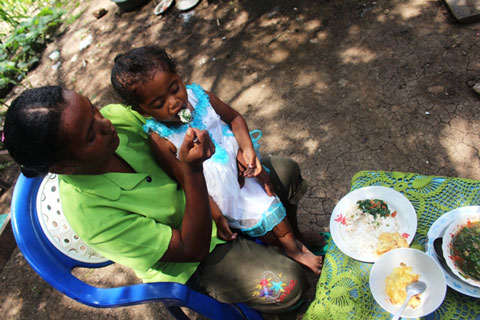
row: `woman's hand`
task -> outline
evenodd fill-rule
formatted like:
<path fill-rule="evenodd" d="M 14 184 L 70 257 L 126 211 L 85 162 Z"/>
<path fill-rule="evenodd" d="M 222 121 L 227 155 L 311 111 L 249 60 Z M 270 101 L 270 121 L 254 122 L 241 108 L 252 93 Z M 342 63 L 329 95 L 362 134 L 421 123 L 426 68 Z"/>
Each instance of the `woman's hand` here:
<path fill-rule="evenodd" d="M 184 164 L 193 169 L 201 169 L 203 162 L 209 158 L 213 155 L 215 151 L 215 147 L 209 136 L 208 131 L 201 130 L 194 128 L 188 128 L 183 142 L 180 148 L 179 156 L 179 160 Z"/>
<path fill-rule="evenodd" d="M 244 176 L 249 178 L 252 177 L 258 177 L 263 169 L 254 149 L 252 148 L 248 148 L 244 150 L 243 151 L 243 155 L 245 162 L 247 165 L 247 167 L 243 174 Z"/>
<path fill-rule="evenodd" d="M 226 241 L 230 241 L 235 240 L 238 234 L 232 232 L 225 217 L 222 215 L 214 219 L 217 227 L 217 236 L 221 239 Z"/>

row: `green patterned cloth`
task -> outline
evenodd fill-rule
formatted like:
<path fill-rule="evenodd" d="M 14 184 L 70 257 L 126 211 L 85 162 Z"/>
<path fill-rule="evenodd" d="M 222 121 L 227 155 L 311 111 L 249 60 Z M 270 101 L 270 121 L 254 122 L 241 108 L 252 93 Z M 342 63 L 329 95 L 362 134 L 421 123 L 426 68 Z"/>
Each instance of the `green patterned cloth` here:
<path fill-rule="evenodd" d="M 363 171 L 357 173 L 352 179 L 351 191 L 368 186 L 384 186 L 393 188 L 407 197 L 415 208 L 418 219 L 417 231 L 411 247 L 425 251 L 428 230 L 435 220 L 443 214 L 455 208 L 472 205 L 480 205 L 480 181 L 465 179 L 434 176 L 425 176 L 416 174 L 396 172 L 375 172 Z M 316 297 L 309 307 L 303 320 L 338 319 L 391 319 L 392 315 L 377 304 L 370 292 L 369 285 L 369 274 L 373 264 L 360 262 L 347 256 L 340 251 L 332 240 L 326 254 L 322 273 L 316 288 Z M 448 287 L 446 298 L 440 307 L 433 313 L 425 317 L 425 319 L 469 319 L 480 320 L 480 299 L 466 296 Z"/>

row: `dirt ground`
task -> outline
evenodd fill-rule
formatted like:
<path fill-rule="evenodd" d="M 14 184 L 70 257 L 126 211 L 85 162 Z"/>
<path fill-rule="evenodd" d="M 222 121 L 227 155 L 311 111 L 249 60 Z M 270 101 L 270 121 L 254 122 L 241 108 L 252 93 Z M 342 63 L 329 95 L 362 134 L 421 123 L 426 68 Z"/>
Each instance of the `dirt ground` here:
<path fill-rule="evenodd" d="M 479 96 L 471 87 L 480 80 L 480 24 L 457 24 L 441 0 L 379 0 L 375 1 L 283 0 L 241 1 L 203 0 L 194 9 L 184 13 L 172 8 L 163 16 L 153 16 L 155 0 L 135 11 L 122 13 L 110 0 L 93 0 L 82 3 L 83 15 L 48 46 L 38 67 L 30 73 L 28 79 L 32 86 L 59 84 L 87 95 L 98 106 L 119 101 L 110 87 L 109 75 L 115 55 L 134 47 L 150 44 L 165 46 L 177 61 L 186 83 L 197 82 L 245 115 L 250 129 L 262 129 L 261 150 L 264 155 L 274 154 L 294 158 L 300 165 L 304 177 L 312 186 L 300 204 L 299 220 L 302 229 L 319 231 L 328 230 L 330 214 L 336 202 L 349 191 L 351 177 L 360 170 L 399 171 L 480 179 L 480 133 Z M 102 310 L 85 307 L 56 292 L 33 272 L 17 249 L 0 274 L 0 313 L 7 319 L 172 319 L 158 303 L 125 308 Z M 135 276 L 117 265 L 92 272 L 80 270 L 79 276 L 95 284 L 118 284 L 135 282 Z M 313 297 L 317 277 L 309 275 L 312 285 L 307 303 L 295 312 L 287 315 L 280 315 L 278 319 L 301 319 Z M 61 55 L 59 69 L 48 55 L 58 49 Z M 104 7 L 109 12 L 98 20 L 92 13 Z M 80 46 L 90 35 L 93 42 L 81 51 Z M 2 199 L 8 209 L 8 191 Z M 15 88 L 12 97 L 23 89 Z"/>

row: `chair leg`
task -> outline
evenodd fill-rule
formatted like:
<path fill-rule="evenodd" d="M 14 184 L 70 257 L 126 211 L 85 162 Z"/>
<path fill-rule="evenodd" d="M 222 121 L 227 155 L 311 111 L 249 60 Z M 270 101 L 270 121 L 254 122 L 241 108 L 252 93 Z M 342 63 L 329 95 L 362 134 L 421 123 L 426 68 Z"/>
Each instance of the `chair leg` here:
<path fill-rule="evenodd" d="M 166 306 L 168 310 L 173 317 L 178 320 L 191 320 L 187 316 L 181 309 L 180 307 L 176 306 Z"/>

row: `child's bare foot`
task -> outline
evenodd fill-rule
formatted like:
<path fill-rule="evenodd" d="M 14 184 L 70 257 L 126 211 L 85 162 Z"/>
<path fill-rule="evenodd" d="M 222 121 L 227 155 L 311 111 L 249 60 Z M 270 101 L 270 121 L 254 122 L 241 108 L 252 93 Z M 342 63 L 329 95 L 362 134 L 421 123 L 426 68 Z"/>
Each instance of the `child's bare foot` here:
<path fill-rule="evenodd" d="M 322 256 L 317 256 L 315 255 L 307 249 L 306 253 L 301 251 L 291 252 L 286 252 L 289 257 L 312 270 L 315 274 L 319 275 L 321 273 L 322 263 L 323 265 L 323 260 Z"/>
<path fill-rule="evenodd" d="M 291 258 L 312 270 L 315 274 L 319 275 L 321 273 L 321 269 L 323 264 L 323 256 L 317 256 L 310 251 L 303 243 L 296 239 L 296 245 L 298 249 L 290 252 L 286 250 L 286 254 Z"/>

